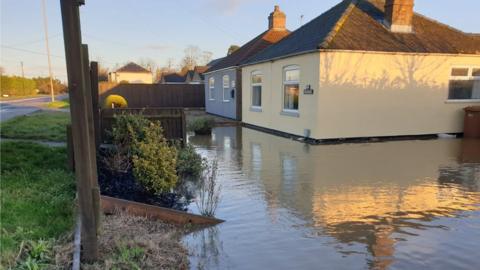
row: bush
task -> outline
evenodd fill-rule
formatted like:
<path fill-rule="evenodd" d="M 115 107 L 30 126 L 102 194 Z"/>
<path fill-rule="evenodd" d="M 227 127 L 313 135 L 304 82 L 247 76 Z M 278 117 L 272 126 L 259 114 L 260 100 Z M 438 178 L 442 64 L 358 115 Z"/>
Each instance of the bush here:
<path fill-rule="evenodd" d="M 135 140 L 135 150 L 132 158 L 133 164 L 133 171 L 135 179 L 139 182 L 150 192 L 157 194 L 164 192 L 168 192 L 175 186 L 178 179 L 176 172 L 176 162 L 177 152 L 175 148 L 168 145 L 167 142 L 162 133 L 163 132 L 159 122 L 152 122 L 146 127 L 143 128 L 144 136 L 143 140 Z"/>
<path fill-rule="evenodd" d="M 176 164 L 177 152 L 175 147 L 169 146 L 163 135 L 163 131 L 159 122 L 153 122 L 140 115 L 123 114 L 114 116 L 114 125 L 110 134 L 114 147 L 106 161 L 107 165 L 110 165 L 113 170 L 122 171 L 126 171 L 132 168 L 135 180 L 144 186 L 146 190 L 152 193 L 157 194 L 168 191 L 175 186 L 178 179 L 176 172 Z"/>
<path fill-rule="evenodd" d="M 2 75 L 0 79 L 0 95 L 19 96 L 32 95 L 37 94 L 36 88 L 37 86 L 35 81 L 31 79 L 24 78 L 16 76 L 8 76 Z"/>
<path fill-rule="evenodd" d="M 213 118 L 209 117 L 202 117 L 200 118 L 194 119 L 193 121 L 189 123 L 188 128 L 188 130 L 193 131 L 197 134 L 203 135 L 210 134 L 212 130 L 214 123 L 214 122 Z"/>
<path fill-rule="evenodd" d="M 128 105 L 128 103 L 125 98 L 119 95 L 110 95 L 106 97 L 104 101 L 103 106 L 104 109 L 111 108 L 126 108 Z"/>
<path fill-rule="evenodd" d="M 178 149 L 177 166 L 177 174 L 180 176 L 188 176 L 197 177 L 201 176 L 202 171 L 205 169 L 206 159 L 201 157 L 195 150 L 193 146 L 188 144 L 184 147 Z"/>

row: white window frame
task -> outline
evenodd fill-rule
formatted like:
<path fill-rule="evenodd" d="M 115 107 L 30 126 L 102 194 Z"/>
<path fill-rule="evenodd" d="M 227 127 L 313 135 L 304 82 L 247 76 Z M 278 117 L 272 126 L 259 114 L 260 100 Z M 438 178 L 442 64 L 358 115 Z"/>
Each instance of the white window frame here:
<path fill-rule="evenodd" d="M 283 67 L 282 72 L 282 100 L 281 109 L 282 107 L 282 112 L 284 112 L 288 114 L 297 114 L 299 113 L 300 105 L 300 77 L 301 73 L 300 66 L 298 65 L 290 65 Z M 298 84 L 299 90 L 299 94 L 298 109 L 286 109 L 285 106 L 285 85 L 287 84 Z M 299 76 L 298 80 L 294 81 L 287 81 L 286 79 L 286 75 L 287 71 L 291 71 L 292 70 L 298 70 L 299 72 Z"/>
<path fill-rule="evenodd" d="M 263 74 L 261 71 L 257 70 L 251 72 L 250 80 L 251 84 L 251 108 L 255 110 L 261 110 L 262 108 L 262 104 L 263 86 Z M 253 105 L 254 102 L 253 101 L 254 96 L 253 91 L 253 87 L 255 87 L 256 86 L 260 86 L 260 106 Z M 259 83 L 254 83 L 253 80 L 253 76 L 255 76 L 256 75 L 260 75 L 261 77 L 261 82 Z"/>
<path fill-rule="evenodd" d="M 229 75 L 226 75 L 222 76 L 222 86 L 223 98 L 223 102 L 230 102 L 230 101 L 229 94 L 230 96 L 230 91 L 227 92 L 227 96 L 225 96 L 225 90 L 231 89 L 230 88 L 230 77 Z"/>
<path fill-rule="evenodd" d="M 449 85 L 451 80 L 476 80 L 480 81 L 480 76 L 473 76 L 473 70 L 476 69 L 480 69 L 480 66 L 458 65 L 454 65 L 456 66 L 451 66 L 449 70 Z M 449 98 L 450 92 L 450 86 L 448 86 L 447 101 L 445 102 L 450 103 L 465 103 L 480 102 L 480 98 L 470 99 L 451 99 Z M 468 69 L 468 74 L 465 76 L 456 76 L 452 75 L 452 70 L 455 69 Z"/>
<path fill-rule="evenodd" d="M 209 100 L 215 100 L 215 79 L 213 76 L 209 78 L 208 83 L 208 87 L 209 91 L 208 96 L 209 94 Z"/>

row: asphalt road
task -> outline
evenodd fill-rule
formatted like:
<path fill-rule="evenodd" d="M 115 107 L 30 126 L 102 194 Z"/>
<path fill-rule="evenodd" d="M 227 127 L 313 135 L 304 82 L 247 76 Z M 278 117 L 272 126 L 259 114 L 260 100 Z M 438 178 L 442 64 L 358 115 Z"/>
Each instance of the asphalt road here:
<path fill-rule="evenodd" d="M 38 97 L 21 99 L 0 101 L 0 121 L 7 120 L 17 116 L 24 115 L 43 109 L 46 103 L 50 102 L 51 99 L 50 96 L 41 96 L 43 97 Z M 57 100 L 64 99 L 68 97 L 67 93 L 62 95 L 58 95 L 54 98 Z"/>

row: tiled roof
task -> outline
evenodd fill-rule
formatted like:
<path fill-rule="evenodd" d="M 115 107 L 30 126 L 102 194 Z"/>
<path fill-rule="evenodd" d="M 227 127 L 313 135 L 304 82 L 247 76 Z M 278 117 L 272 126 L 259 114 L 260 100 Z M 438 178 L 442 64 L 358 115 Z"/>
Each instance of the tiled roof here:
<path fill-rule="evenodd" d="M 283 30 L 271 29 L 262 33 L 253 39 L 248 42 L 237 50 L 231 54 L 225 57 L 221 60 L 208 69 L 208 73 L 209 72 L 226 68 L 231 67 L 237 66 L 243 61 L 263 50 L 269 46 L 281 40 L 285 37 L 291 32 L 286 29 Z"/>
<path fill-rule="evenodd" d="M 150 73 L 150 71 L 146 69 L 135 63 L 131 62 L 116 70 L 116 72 L 124 72 L 141 73 Z"/>
<path fill-rule="evenodd" d="M 384 0 L 344 0 L 329 10 L 293 32 L 287 37 L 246 60 L 242 64 L 261 62 L 277 58 L 314 51 L 321 49 L 396 52 L 460 54 L 480 54 L 480 40 L 476 34 L 468 34 L 419 14 L 415 13 L 413 19 L 413 33 L 396 33 L 392 32 L 384 26 Z"/>

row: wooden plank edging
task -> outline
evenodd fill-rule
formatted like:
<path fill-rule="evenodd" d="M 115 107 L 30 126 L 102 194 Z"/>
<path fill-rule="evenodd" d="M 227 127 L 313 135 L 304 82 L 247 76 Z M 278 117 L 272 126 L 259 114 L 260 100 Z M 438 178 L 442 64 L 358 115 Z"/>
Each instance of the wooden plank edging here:
<path fill-rule="evenodd" d="M 142 216 L 160 220 L 171 223 L 182 225 L 190 224 L 195 225 L 215 225 L 224 222 L 224 220 L 189 213 L 172 209 L 150 205 L 136 202 L 102 195 L 101 198 L 101 205 L 104 213 L 109 214 L 115 213 L 117 211 L 123 211 L 136 216 Z"/>

